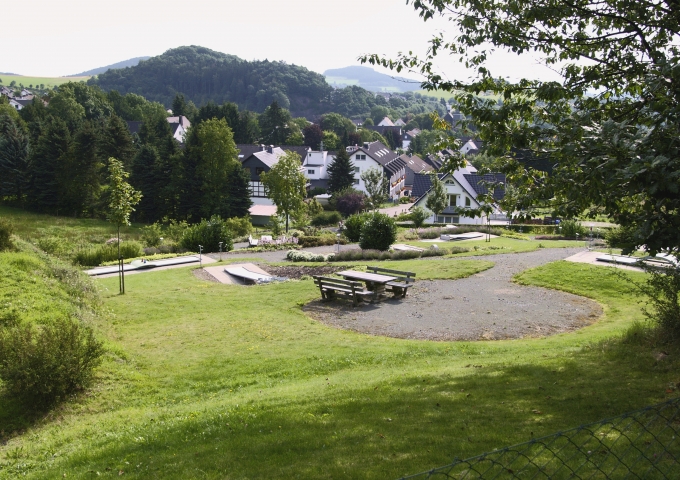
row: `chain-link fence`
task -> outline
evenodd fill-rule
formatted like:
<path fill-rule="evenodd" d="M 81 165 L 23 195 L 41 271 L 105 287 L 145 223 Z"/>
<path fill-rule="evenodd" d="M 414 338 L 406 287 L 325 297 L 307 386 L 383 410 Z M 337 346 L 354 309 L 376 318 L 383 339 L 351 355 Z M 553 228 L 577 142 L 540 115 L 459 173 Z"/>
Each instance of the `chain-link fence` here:
<path fill-rule="evenodd" d="M 456 460 L 452 464 L 405 478 L 500 479 L 680 479 L 680 445 L 678 441 L 680 430 L 680 398 L 637 411 L 551 435 L 463 460 Z"/>

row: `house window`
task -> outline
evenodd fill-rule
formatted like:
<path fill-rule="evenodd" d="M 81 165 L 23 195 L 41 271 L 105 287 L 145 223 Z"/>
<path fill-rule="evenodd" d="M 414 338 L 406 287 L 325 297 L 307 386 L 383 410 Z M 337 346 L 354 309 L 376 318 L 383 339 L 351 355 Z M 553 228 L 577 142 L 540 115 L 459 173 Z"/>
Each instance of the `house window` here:
<path fill-rule="evenodd" d="M 260 182 L 251 181 L 250 184 L 250 189 L 251 197 L 267 197 L 267 193 L 264 187 L 264 185 Z"/>
<path fill-rule="evenodd" d="M 357 185 L 359 185 L 360 181 L 360 179 L 355 178 L 354 180 L 354 184 Z"/>
<path fill-rule="evenodd" d="M 313 174 L 311 175 L 315 174 L 315 170 L 313 169 L 308 169 L 307 172 L 309 174 Z"/>
<path fill-rule="evenodd" d="M 457 201 L 458 195 L 453 194 L 449 194 L 448 197 L 448 206 L 457 206 Z"/>
<path fill-rule="evenodd" d="M 257 176 L 260 176 L 260 174 L 265 172 L 265 169 L 261 167 L 256 167 L 256 172 Z"/>
<path fill-rule="evenodd" d="M 364 154 L 357 154 L 356 156 L 356 160 L 366 160 L 366 155 Z"/>
<path fill-rule="evenodd" d="M 465 205 L 466 207 L 470 207 L 471 205 L 471 201 L 469 197 L 465 197 Z"/>
<path fill-rule="evenodd" d="M 360 173 L 360 167 L 355 167 L 355 173 Z"/>

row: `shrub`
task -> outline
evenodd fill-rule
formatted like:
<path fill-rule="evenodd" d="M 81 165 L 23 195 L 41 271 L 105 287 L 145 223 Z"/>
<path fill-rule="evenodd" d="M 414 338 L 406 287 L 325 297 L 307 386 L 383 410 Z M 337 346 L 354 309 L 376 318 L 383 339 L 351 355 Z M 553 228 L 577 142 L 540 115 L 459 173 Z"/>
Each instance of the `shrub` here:
<path fill-rule="evenodd" d="M 347 243 L 345 239 L 341 237 L 339 238 L 335 235 L 322 235 L 318 236 L 298 236 L 298 243 L 301 247 L 306 248 L 322 246 L 327 246 L 334 245 L 338 242 L 343 245 Z"/>
<path fill-rule="evenodd" d="M 637 246 L 632 229 L 624 227 L 620 227 L 616 228 L 613 228 L 605 233 L 605 239 L 608 245 L 613 248 L 622 248 L 626 254 L 627 253 L 634 250 Z"/>
<path fill-rule="evenodd" d="M 389 259 L 394 260 L 400 260 L 420 258 L 422 254 L 428 251 L 421 251 L 415 250 L 400 250 L 398 251 L 391 252 Z"/>
<path fill-rule="evenodd" d="M 324 211 L 314 216 L 311 221 L 311 225 L 316 226 L 320 226 L 335 225 L 342 221 L 342 217 L 339 211 Z"/>
<path fill-rule="evenodd" d="M 54 236 L 49 236 L 38 239 L 37 244 L 38 247 L 45 252 L 51 255 L 59 256 L 68 252 L 69 252 L 70 248 L 69 242 L 63 238 Z"/>
<path fill-rule="evenodd" d="M 676 344 L 680 343 L 680 267 L 669 267 L 660 272 L 652 267 L 645 267 L 645 271 L 649 274 L 645 283 L 635 283 L 636 287 L 649 299 L 647 305 L 643 308 L 643 312 L 648 319 L 656 325 L 659 338 L 663 343 Z"/>
<path fill-rule="evenodd" d="M 83 266 L 96 266 L 108 261 L 113 261 L 118 259 L 118 247 L 116 243 L 111 244 L 107 243 L 96 248 L 78 251 L 75 256 L 75 262 Z M 120 247 L 120 254 L 124 259 L 137 257 L 141 256 L 143 250 L 141 246 L 138 242 L 131 241 L 127 242 L 121 242 Z"/>
<path fill-rule="evenodd" d="M 355 214 L 346 219 L 344 223 L 344 234 L 350 242 L 359 242 L 361 235 L 361 230 L 364 224 L 368 217 L 368 214 Z"/>
<path fill-rule="evenodd" d="M 92 378 L 94 369 L 100 364 L 103 351 L 102 345 L 94 336 L 92 329 L 74 319 L 60 318 L 39 328 L 30 323 L 22 323 L 17 320 L 11 325 L 0 329 L 0 377 L 10 393 L 26 402 L 39 407 L 48 405 L 87 386 Z"/>
<path fill-rule="evenodd" d="M 430 216 L 430 212 L 422 207 L 418 206 L 411 209 L 409 216 L 411 221 L 412 221 L 415 228 L 421 228 L 425 222 Z"/>
<path fill-rule="evenodd" d="M 421 252 L 421 257 L 430 257 L 447 255 L 451 251 L 445 248 L 440 248 L 436 246 L 433 245 L 432 247 L 428 249 Z M 435 247 L 437 248 L 432 248 Z"/>
<path fill-rule="evenodd" d="M 315 187 L 308 190 L 307 194 L 307 198 L 312 198 L 316 196 L 317 195 L 321 195 L 326 193 L 326 189 L 325 189 L 321 187 Z"/>
<path fill-rule="evenodd" d="M 400 204 L 406 204 L 411 203 L 411 198 L 409 197 L 401 197 L 399 201 Z"/>
<path fill-rule="evenodd" d="M 188 223 L 184 220 L 180 221 L 179 222 L 173 219 L 168 221 L 168 219 L 164 217 L 163 221 L 166 225 L 165 230 L 166 236 L 178 243 L 180 242 L 183 236 L 185 231 L 188 227 Z"/>
<path fill-rule="evenodd" d="M 232 238 L 235 237 L 243 237 L 247 236 L 251 234 L 253 229 L 250 219 L 251 218 L 245 217 L 240 218 L 234 217 L 228 219 L 224 221 L 226 227 L 231 233 Z"/>
<path fill-rule="evenodd" d="M 356 190 L 349 188 L 335 194 L 334 198 L 334 202 L 337 210 L 346 217 L 357 213 L 361 211 L 365 208 L 366 198 L 365 194 Z"/>
<path fill-rule="evenodd" d="M 454 246 L 449 248 L 449 253 L 452 254 L 465 253 L 470 251 L 470 249 L 465 247 Z"/>
<path fill-rule="evenodd" d="M 581 224 L 575 220 L 563 220 L 559 226 L 559 230 L 564 237 L 570 238 L 574 238 L 578 235 L 582 237 L 586 234 L 586 229 Z"/>
<path fill-rule="evenodd" d="M 162 242 L 163 233 L 161 225 L 157 223 L 143 227 L 142 230 L 141 238 L 144 243 L 145 247 L 159 247 Z"/>
<path fill-rule="evenodd" d="M 0 251 L 2 251 L 13 247 L 11 236 L 14 232 L 14 228 L 13 223 L 9 220 L 4 218 L 0 218 Z"/>
<path fill-rule="evenodd" d="M 231 234 L 223 220 L 218 216 L 214 216 L 209 220 L 202 219 L 200 223 L 190 226 L 184 232 L 180 244 L 183 247 L 193 251 L 199 251 L 199 244 L 205 252 L 216 252 L 220 250 L 219 242 L 223 242 L 222 251 L 226 252 L 233 249 L 233 243 Z"/>
<path fill-rule="evenodd" d="M 379 213 L 374 213 L 369 215 L 362 227 L 361 231 L 360 246 L 363 249 L 376 249 L 382 251 L 388 250 L 395 241 L 397 234 L 397 227 L 395 222 L 388 215 Z"/>
<path fill-rule="evenodd" d="M 326 262 L 331 261 L 334 255 L 333 253 L 326 255 L 294 250 L 289 250 L 287 253 L 286 258 L 291 261 L 296 262 Z"/>

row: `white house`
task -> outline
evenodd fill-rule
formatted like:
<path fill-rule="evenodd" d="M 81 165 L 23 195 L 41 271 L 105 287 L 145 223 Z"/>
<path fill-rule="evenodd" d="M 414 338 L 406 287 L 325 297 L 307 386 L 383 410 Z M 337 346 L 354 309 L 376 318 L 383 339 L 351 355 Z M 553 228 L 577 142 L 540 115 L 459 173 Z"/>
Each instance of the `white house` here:
<path fill-rule="evenodd" d="M 174 138 L 179 142 L 183 144 L 185 137 L 187 131 L 191 125 L 191 124 L 187 117 L 181 115 L 179 116 L 170 116 L 166 118 L 171 128 Z"/>
<path fill-rule="evenodd" d="M 505 176 L 501 174 L 493 174 L 479 175 L 474 167 L 468 164 L 465 168 L 458 169 L 452 174 L 438 174 L 439 178 L 443 182 L 447 199 L 447 206 L 435 219 L 433 215 L 426 223 L 437 223 L 484 224 L 488 220 L 484 217 L 467 217 L 460 214 L 463 210 L 481 207 L 478 195 L 488 193 L 488 188 L 485 182 L 494 182 L 505 183 Z M 415 174 L 413 193 L 418 199 L 411 208 L 419 206 L 427 209 L 426 202 L 431 190 L 431 176 L 426 174 Z M 492 195 L 496 201 L 501 200 L 505 193 L 503 187 L 496 187 Z M 492 214 L 502 213 L 494 203 Z"/>
<path fill-rule="evenodd" d="M 367 191 L 364 182 L 360 177 L 361 173 L 371 168 L 376 168 L 391 177 L 392 173 L 386 172 L 384 168 L 391 161 L 398 157 L 398 154 L 390 149 L 382 143 L 378 141 L 372 142 L 364 142 L 362 146 L 351 146 L 346 149 L 355 168 L 354 188 L 367 194 Z"/>
<path fill-rule="evenodd" d="M 395 125 L 391 120 L 390 118 L 386 116 L 379 122 L 377 126 L 395 126 Z"/>

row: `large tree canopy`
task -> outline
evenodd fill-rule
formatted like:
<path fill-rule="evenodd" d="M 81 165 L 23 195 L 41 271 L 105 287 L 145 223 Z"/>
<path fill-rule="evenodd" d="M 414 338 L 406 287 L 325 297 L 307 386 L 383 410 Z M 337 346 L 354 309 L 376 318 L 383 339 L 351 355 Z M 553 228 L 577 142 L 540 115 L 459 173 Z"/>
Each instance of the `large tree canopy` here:
<path fill-rule="evenodd" d="M 533 206 L 550 204 L 557 215 L 569 217 L 586 212 L 602 211 L 634 232 L 629 247 L 644 245 L 651 252 L 669 248 L 677 253 L 680 243 L 680 67 L 679 63 L 680 7 L 676 1 L 636 0 L 548 0 L 410 0 L 424 21 L 438 15 L 449 17 L 456 33 L 449 37 L 442 33 L 433 38 L 424 59 L 402 54 L 396 61 L 373 55 L 362 59 L 398 70 L 417 70 L 425 76 L 424 87 L 451 90 L 491 152 L 503 157 L 508 180 L 518 191 L 516 207 L 531 215 Z M 513 84 L 498 78 L 485 66 L 489 51 L 499 48 L 518 54 L 533 52 L 543 57 L 545 63 L 561 73 L 561 82 L 547 82 L 525 79 Z M 434 68 L 435 57 L 446 52 L 457 56 L 478 74 L 471 82 L 449 80 Z M 526 167 L 523 158 L 547 158 L 554 167 L 549 175 Z M 478 95 L 483 92 L 498 94 L 502 101 Z"/>

